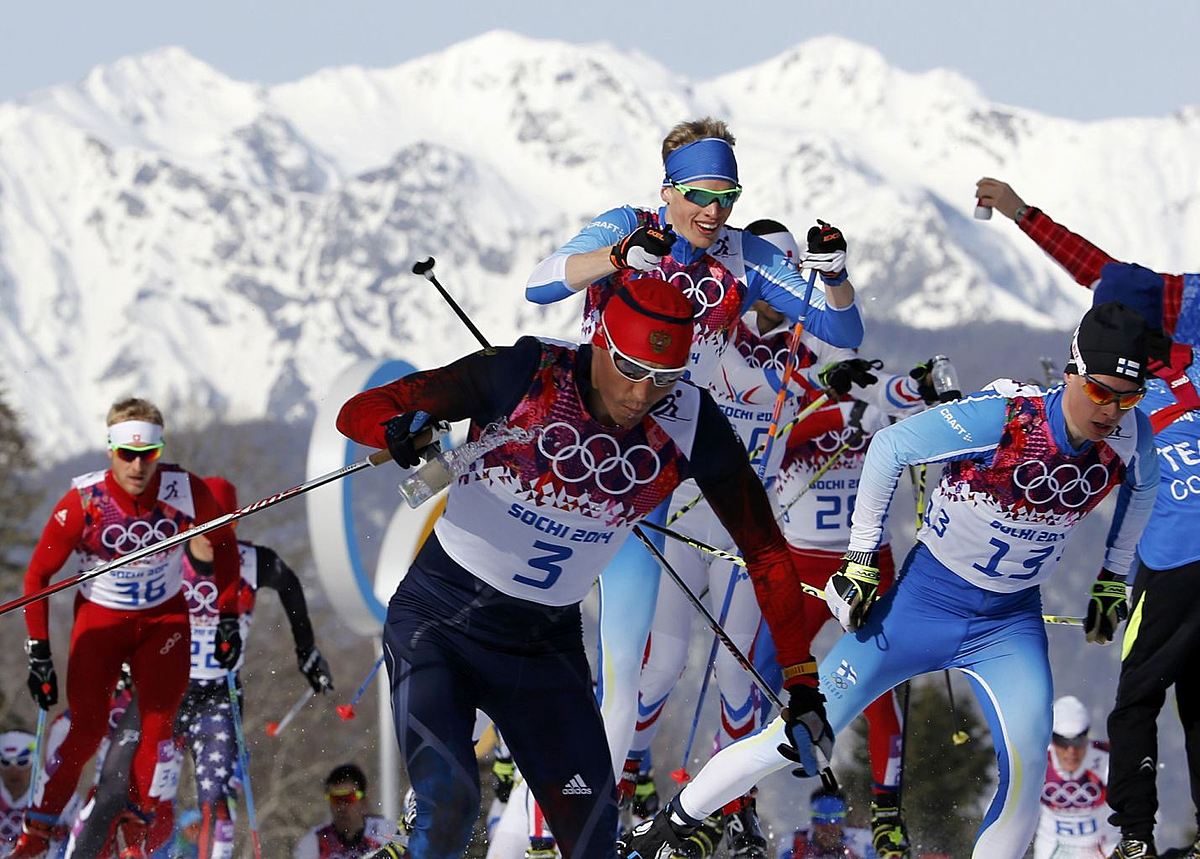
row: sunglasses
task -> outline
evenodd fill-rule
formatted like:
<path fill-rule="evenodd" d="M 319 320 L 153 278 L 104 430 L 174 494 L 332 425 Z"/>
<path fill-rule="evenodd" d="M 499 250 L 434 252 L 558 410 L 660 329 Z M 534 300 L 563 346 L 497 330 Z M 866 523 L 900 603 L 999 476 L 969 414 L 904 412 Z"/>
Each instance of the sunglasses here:
<path fill-rule="evenodd" d="M 161 444 L 154 447 L 143 449 L 136 449 L 127 447 L 113 446 L 110 449 L 116 452 L 117 456 L 124 462 L 130 463 L 138 459 L 143 459 L 145 462 L 150 463 L 157 461 L 161 456 L 163 449 L 163 445 Z"/>
<path fill-rule="evenodd" d="M 656 387 L 664 388 L 674 386 L 687 372 L 687 368 L 666 370 L 647 366 L 621 353 L 613 343 L 610 336 L 605 332 L 609 353 L 616 369 L 623 377 L 632 382 L 639 383 L 649 378 Z"/>
<path fill-rule="evenodd" d="M 31 758 L 32 754 L 31 750 L 25 750 L 14 759 L 0 757 L 0 767 L 6 768 L 13 767 L 29 767 L 31 763 Z"/>
<path fill-rule="evenodd" d="M 1136 406 L 1146 395 L 1146 390 L 1145 386 L 1129 391 L 1119 391 L 1093 378 L 1089 375 L 1083 374 L 1083 389 L 1091 401 L 1098 406 L 1105 406 L 1116 402 L 1119 410 L 1129 410 Z"/>
<path fill-rule="evenodd" d="M 1089 737 L 1087 732 L 1074 737 L 1068 738 L 1056 733 L 1052 733 L 1052 743 L 1057 746 L 1064 748 L 1083 748 L 1087 746 L 1089 742 Z"/>
<path fill-rule="evenodd" d="M 364 798 L 364 791 L 354 788 L 341 788 L 339 789 L 331 789 L 326 792 L 326 798 L 331 802 L 352 803 L 360 801 Z"/>
<path fill-rule="evenodd" d="M 739 198 L 743 190 L 740 185 L 730 189 L 717 191 L 679 183 L 672 183 L 673 187 L 681 193 L 687 201 L 702 208 L 708 207 L 714 200 L 719 207 L 724 209 L 732 207 Z"/>

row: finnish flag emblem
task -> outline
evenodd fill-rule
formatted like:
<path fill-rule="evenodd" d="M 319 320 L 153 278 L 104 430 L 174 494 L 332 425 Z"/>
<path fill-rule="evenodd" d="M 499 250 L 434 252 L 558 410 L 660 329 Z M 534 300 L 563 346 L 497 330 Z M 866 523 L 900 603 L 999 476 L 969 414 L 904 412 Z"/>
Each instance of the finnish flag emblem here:
<path fill-rule="evenodd" d="M 1118 358 L 1116 365 L 1116 373 L 1137 379 L 1140 374 L 1140 363 L 1127 358 Z"/>
<path fill-rule="evenodd" d="M 855 684 L 857 680 L 857 676 L 856 672 L 853 668 L 846 660 L 842 660 L 839 666 L 835 672 L 836 676 L 843 679 L 847 684 L 851 685 Z"/>

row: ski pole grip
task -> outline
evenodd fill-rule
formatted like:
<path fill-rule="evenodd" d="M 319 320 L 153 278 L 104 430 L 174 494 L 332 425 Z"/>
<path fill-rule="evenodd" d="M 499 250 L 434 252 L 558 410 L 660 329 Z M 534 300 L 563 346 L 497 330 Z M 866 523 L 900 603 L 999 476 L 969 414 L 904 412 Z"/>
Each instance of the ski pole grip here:
<path fill-rule="evenodd" d="M 432 415 L 419 410 L 414 417 L 413 423 L 417 424 L 423 428 L 413 437 L 414 445 L 418 452 L 422 454 L 433 445 L 435 449 L 430 452 L 433 456 L 441 451 L 436 446 L 437 439 L 436 434 L 438 429 L 437 422 L 432 422 Z M 392 460 L 389 450 L 383 449 L 369 455 L 368 460 L 372 466 L 378 466 L 386 463 Z"/>

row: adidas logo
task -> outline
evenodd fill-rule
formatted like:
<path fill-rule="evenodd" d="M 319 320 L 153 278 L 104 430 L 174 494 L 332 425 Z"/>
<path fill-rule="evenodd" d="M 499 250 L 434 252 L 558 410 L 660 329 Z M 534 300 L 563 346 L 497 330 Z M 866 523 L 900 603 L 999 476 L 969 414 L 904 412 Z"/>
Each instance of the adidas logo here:
<path fill-rule="evenodd" d="M 587 786 L 580 774 L 575 774 L 562 790 L 562 795 L 592 795 L 593 792 L 591 788 Z"/>
<path fill-rule="evenodd" d="M 64 508 L 57 511 L 54 515 L 54 519 L 58 522 L 60 526 L 64 526 L 69 512 Z"/>

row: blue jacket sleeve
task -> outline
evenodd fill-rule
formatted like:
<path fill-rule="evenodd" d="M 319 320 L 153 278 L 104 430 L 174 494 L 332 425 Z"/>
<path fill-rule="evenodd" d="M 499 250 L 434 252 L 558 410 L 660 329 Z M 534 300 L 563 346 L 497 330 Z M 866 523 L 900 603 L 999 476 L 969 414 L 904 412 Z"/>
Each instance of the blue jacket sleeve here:
<path fill-rule="evenodd" d="M 1149 418 L 1139 410 L 1135 412 L 1138 437 L 1136 451 L 1132 459 L 1127 465 L 1125 479 L 1119 490 L 1116 508 L 1107 538 L 1104 568 L 1117 576 L 1126 577 L 1136 563 L 1136 546 L 1152 512 L 1160 481 L 1159 464 Z"/>
<path fill-rule="evenodd" d="M 795 322 L 804 311 L 804 296 L 807 290 L 807 282 L 798 270 L 778 248 L 760 237 L 744 232 L 742 236 L 742 249 L 745 262 L 748 291 L 748 304 L 760 298 Z M 813 335 L 837 347 L 857 348 L 863 340 L 864 326 L 856 304 L 838 310 L 827 306 L 823 289 L 819 285 L 813 289 L 804 325 Z"/>
<path fill-rule="evenodd" d="M 848 550 L 853 551 L 873 551 L 878 548 L 890 503 L 898 482 L 906 466 L 966 459 L 985 456 L 999 445 L 1004 427 L 1007 399 L 1003 394 L 985 391 L 951 403 L 942 405 L 903 420 L 876 433 L 867 451 L 859 484 Z"/>
<path fill-rule="evenodd" d="M 626 206 L 609 210 L 597 216 L 575 236 L 551 255 L 537 264 L 526 283 L 526 298 L 534 303 L 550 304 L 577 293 L 566 284 L 565 273 L 566 261 L 569 256 L 593 251 L 611 246 L 637 228 L 637 215 L 634 209 Z"/>

